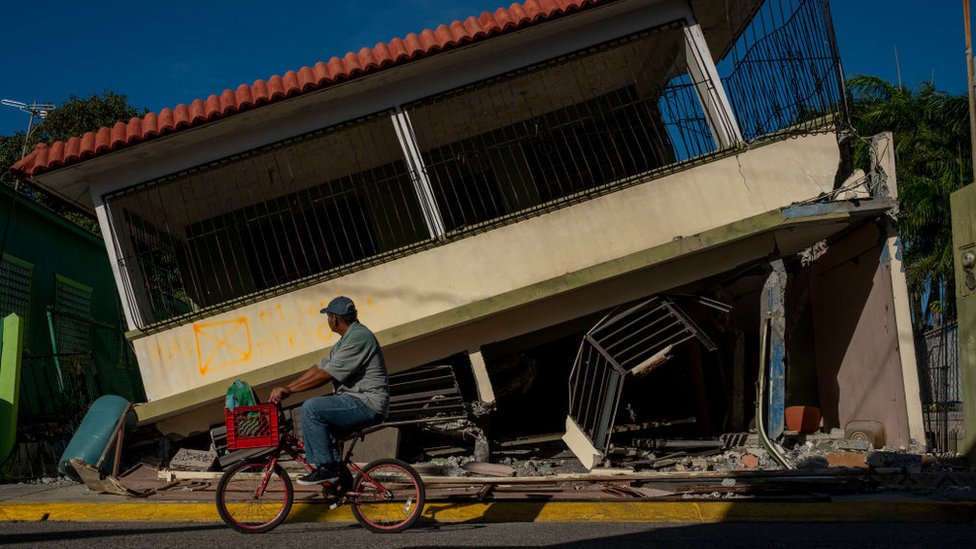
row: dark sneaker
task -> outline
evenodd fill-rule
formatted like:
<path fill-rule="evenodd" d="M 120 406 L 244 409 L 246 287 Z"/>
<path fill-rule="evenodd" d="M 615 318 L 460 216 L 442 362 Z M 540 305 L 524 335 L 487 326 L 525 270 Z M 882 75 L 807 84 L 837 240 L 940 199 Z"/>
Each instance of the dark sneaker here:
<path fill-rule="evenodd" d="M 341 491 L 347 492 L 352 490 L 353 482 L 353 478 L 351 473 L 347 467 L 343 465 L 340 469 L 339 476 L 339 484 Z"/>
<path fill-rule="evenodd" d="M 297 479 L 297 483 L 300 485 L 316 485 L 324 483 L 336 483 L 339 479 L 339 473 L 337 469 L 333 467 L 320 466 L 308 474 Z"/>

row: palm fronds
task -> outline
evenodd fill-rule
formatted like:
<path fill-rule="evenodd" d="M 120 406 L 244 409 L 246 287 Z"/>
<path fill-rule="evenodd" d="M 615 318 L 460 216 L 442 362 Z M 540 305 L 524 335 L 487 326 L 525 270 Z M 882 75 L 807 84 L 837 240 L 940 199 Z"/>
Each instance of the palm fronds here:
<path fill-rule="evenodd" d="M 896 86 L 878 77 L 857 75 L 847 80 L 852 101 L 851 122 L 859 135 L 868 136 L 884 131 L 893 131 L 899 194 L 899 229 L 904 243 L 906 272 L 916 314 L 924 317 L 921 300 L 923 295 L 939 295 L 938 288 L 945 288 L 942 313 L 954 317 L 954 291 L 949 194 L 972 180 L 971 148 L 969 131 L 968 98 L 938 91 L 929 83 L 922 83 L 914 88 Z M 862 143 L 855 148 L 855 161 L 859 167 L 868 168 L 869 151 L 866 144 Z"/>

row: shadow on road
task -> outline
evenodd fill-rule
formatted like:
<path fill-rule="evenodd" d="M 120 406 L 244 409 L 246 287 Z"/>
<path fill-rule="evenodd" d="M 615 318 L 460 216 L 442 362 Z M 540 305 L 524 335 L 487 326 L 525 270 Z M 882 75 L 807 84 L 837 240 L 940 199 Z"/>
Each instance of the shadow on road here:
<path fill-rule="evenodd" d="M 12 533 L 4 533 L 0 545 L 23 543 L 37 544 L 48 541 L 57 541 L 61 542 L 69 540 L 97 539 L 109 537 L 124 537 L 134 535 L 161 534 L 188 532 L 200 532 L 227 529 L 223 524 L 190 524 L 177 526 L 159 527 L 148 525 L 131 524 L 128 528 L 62 530 L 56 531 L 24 534 Z"/>

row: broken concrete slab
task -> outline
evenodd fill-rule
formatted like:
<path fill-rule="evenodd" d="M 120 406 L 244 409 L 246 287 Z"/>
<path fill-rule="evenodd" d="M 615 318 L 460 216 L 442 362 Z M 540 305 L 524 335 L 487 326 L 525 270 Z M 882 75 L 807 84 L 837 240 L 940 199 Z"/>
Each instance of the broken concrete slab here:
<path fill-rule="evenodd" d="M 186 448 L 182 448 L 170 459 L 169 468 L 177 470 L 207 470 L 214 464 L 217 459 L 217 452 L 213 450 L 195 450 Z"/>

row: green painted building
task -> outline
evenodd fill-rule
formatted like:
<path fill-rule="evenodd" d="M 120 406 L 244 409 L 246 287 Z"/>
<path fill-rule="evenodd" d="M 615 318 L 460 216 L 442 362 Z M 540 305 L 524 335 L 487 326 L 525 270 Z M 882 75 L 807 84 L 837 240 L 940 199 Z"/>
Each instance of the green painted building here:
<path fill-rule="evenodd" d="M 0 316 L 15 313 L 25 319 L 24 344 L 19 408 L 18 447 L 13 459 L 26 467 L 19 476 L 33 476 L 44 471 L 34 470 L 38 464 L 56 464 L 60 445 L 67 440 L 89 404 L 102 394 L 116 394 L 133 401 L 143 401 L 145 397 L 140 375 L 130 347 L 120 327 L 119 304 L 111 270 L 102 238 L 75 225 L 56 213 L 3 186 L 0 190 L 0 243 L 3 253 L 0 262 Z"/>

